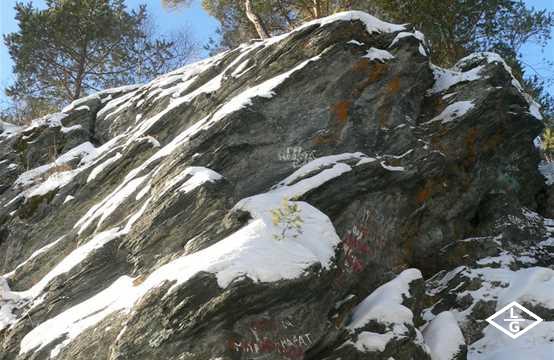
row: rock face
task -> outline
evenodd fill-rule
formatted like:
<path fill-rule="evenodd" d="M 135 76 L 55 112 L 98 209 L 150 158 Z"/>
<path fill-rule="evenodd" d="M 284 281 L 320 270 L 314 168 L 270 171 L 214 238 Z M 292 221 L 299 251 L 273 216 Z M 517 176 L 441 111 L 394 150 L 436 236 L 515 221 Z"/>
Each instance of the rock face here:
<path fill-rule="evenodd" d="M 388 24 L 363 13 L 347 12 L 307 24 L 289 34 L 254 42 L 173 72 L 144 85 L 112 89 L 80 99 L 58 113 L 36 120 L 26 129 L 0 123 L 0 274 L 0 359 L 166 359 L 170 360 L 309 359 L 453 360 L 458 359 L 549 359 L 553 352 L 554 296 L 552 221 L 541 216 L 550 213 L 547 185 L 537 169 L 540 157 L 532 142 L 542 130 L 538 107 L 524 92 L 501 58 L 489 53 L 471 55 L 449 70 L 430 65 L 424 35 L 406 26 Z M 511 301 L 519 301 L 546 320 L 515 343 L 484 320 Z"/>

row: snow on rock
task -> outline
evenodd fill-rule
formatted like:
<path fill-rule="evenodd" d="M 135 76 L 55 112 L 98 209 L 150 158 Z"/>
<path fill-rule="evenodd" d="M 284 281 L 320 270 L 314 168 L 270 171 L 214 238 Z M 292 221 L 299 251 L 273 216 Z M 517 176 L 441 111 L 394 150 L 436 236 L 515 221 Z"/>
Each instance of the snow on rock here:
<path fill-rule="evenodd" d="M 350 40 L 346 43 L 348 44 L 351 44 L 359 46 L 363 46 L 364 45 L 363 43 L 358 41 L 354 39 Z"/>
<path fill-rule="evenodd" d="M 410 32 L 402 31 L 403 32 L 399 32 L 389 46 L 389 48 L 391 48 L 395 46 L 401 39 L 408 37 L 414 37 L 420 41 L 421 43 L 425 43 L 425 38 L 424 34 L 419 31 Z"/>
<path fill-rule="evenodd" d="M 252 104 L 252 100 L 257 97 L 266 98 L 272 98 L 275 94 L 274 89 L 281 84 L 294 73 L 302 69 L 309 63 L 320 59 L 320 56 L 316 56 L 301 63 L 292 69 L 247 89 L 224 103 L 224 105 L 212 114 L 199 121 L 195 124 L 173 139 L 170 146 L 173 149 L 186 141 L 194 134 L 202 130 L 206 130 L 227 115 L 239 110 Z M 191 101 L 197 96 L 203 93 L 209 93 L 215 91 L 219 88 L 224 71 L 206 84 L 188 94 L 172 99 L 169 106 L 152 117 L 142 121 L 129 138 L 127 144 L 131 143 L 141 136 L 158 121 L 164 116 L 174 109 L 182 105 Z M 166 146 L 166 151 L 170 148 Z M 210 59 L 211 63 L 215 60 Z M 251 51 L 251 48 L 246 51 Z"/>
<path fill-rule="evenodd" d="M 548 162 L 544 161 L 540 163 L 538 168 L 541 173 L 546 179 L 546 185 L 550 185 L 554 184 L 554 162 Z"/>
<path fill-rule="evenodd" d="M 108 167 L 118 161 L 118 160 L 122 158 L 122 154 L 119 152 L 115 152 L 117 153 L 113 156 L 107 159 L 103 162 L 94 168 L 90 173 L 87 179 L 87 183 L 92 181 L 93 180 Z"/>
<path fill-rule="evenodd" d="M 454 65 L 453 69 L 461 71 L 461 69 L 469 64 L 479 62 L 487 64 L 490 63 L 497 63 L 501 64 L 504 68 L 513 78 L 512 82 L 514 86 L 518 88 L 518 90 L 523 91 L 523 88 L 513 75 L 512 69 L 507 64 L 501 56 L 495 53 L 491 52 L 477 52 L 469 55 L 461 59 Z"/>
<path fill-rule="evenodd" d="M 36 128 L 45 126 L 46 127 L 63 127 L 61 121 L 68 115 L 62 112 L 63 113 L 59 113 L 49 114 L 44 116 L 38 119 L 32 120 L 31 125 L 23 129 L 26 133 L 27 132 Z"/>
<path fill-rule="evenodd" d="M 96 217 L 92 215 L 97 212 L 100 208 L 104 207 L 109 198 L 117 197 L 122 201 L 121 196 L 118 195 L 131 179 L 138 173 L 149 166 L 150 164 L 158 159 L 168 156 L 180 146 L 186 143 L 192 136 L 200 131 L 205 130 L 228 115 L 245 107 L 252 104 L 252 100 L 257 97 L 270 98 L 275 95 L 275 89 L 294 73 L 305 67 L 308 63 L 318 60 L 321 56 L 316 56 L 301 63 L 290 70 L 283 73 L 254 86 L 235 96 L 212 114 L 200 120 L 176 136 L 173 140 L 163 147 L 140 166 L 128 174 L 124 180 L 111 194 L 98 204 L 92 207 L 89 211 L 75 226 L 80 227 L 80 234 Z M 140 123 L 131 133 L 127 142 L 128 144 L 142 137 L 143 133 L 165 114 L 172 109 L 191 100 L 188 96 L 176 100 L 167 108 L 153 117 Z"/>
<path fill-rule="evenodd" d="M 49 193 L 70 183 L 73 179 L 79 172 L 78 170 L 74 170 L 70 171 L 57 172 L 52 174 L 43 182 L 34 187 L 25 193 L 26 200 L 27 199 L 37 196 L 42 196 Z"/>
<path fill-rule="evenodd" d="M 22 129 L 22 127 L 13 124 L 0 120 L 0 138 L 6 138 L 10 137 L 14 135 Z"/>
<path fill-rule="evenodd" d="M 90 156 L 95 154 L 96 150 L 95 146 L 89 142 L 85 142 L 80 144 L 61 155 L 56 159 L 55 163 L 60 164 L 64 164 L 76 159 L 83 159 Z"/>
<path fill-rule="evenodd" d="M 57 345 L 50 353 L 50 357 L 55 357 L 63 347 L 68 344 L 87 328 L 93 326 L 114 311 L 122 309 L 127 305 L 126 300 L 131 299 L 133 287 L 132 284 L 132 278 L 125 276 L 115 281 L 111 286 L 94 296 L 50 319 L 42 323 L 31 331 L 22 339 L 20 349 L 20 354 L 24 354 L 31 351 L 37 351 L 46 345 L 63 336 L 63 341 Z"/>
<path fill-rule="evenodd" d="M 241 109 L 252 104 L 252 100 L 257 97 L 270 98 L 275 95 L 274 89 L 281 84 L 294 73 L 300 70 L 310 63 L 319 60 L 321 56 L 316 56 L 304 61 L 290 70 L 283 73 L 263 82 L 260 84 L 250 88 L 238 95 L 234 97 L 229 101 L 224 104 L 221 108 L 212 115 L 210 122 L 214 123 L 220 120 L 226 115 Z"/>
<path fill-rule="evenodd" d="M 427 57 L 428 55 L 427 51 L 423 46 L 421 43 L 418 47 L 418 50 L 421 55 Z"/>
<path fill-rule="evenodd" d="M 361 165 L 362 160 L 363 161 L 371 162 L 376 160 L 360 152 L 355 153 L 346 153 L 322 157 L 315 159 L 304 165 L 280 182 L 278 186 L 289 185 L 301 179 L 314 172 L 324 168 L 331 167 L 340 163 L 351 160 L 356 160 L 358 161 L 357 165 Z M 343 169 L 350 170 L 350 166 L 344 164 Z"/>
<path fill-rule="evenodd" d="M 490 268 L 466 269 L 462 274 L 470 278 L 481 279 L 484 284 L 477 290 L 467 290 L 459 294 L 460 298 L 469 293 L 475 300 L 482 299 L 493 298 L 497 300 L 496 310 L 500 309 L 513 301 L 543 306 L 549 308 L 554 308 L 554 270 L 541 267 L 532 267 L 514 271 L 507 268 Z M 465 309 L 464 314 L 472 309 Z M 503 284 L 503 286 L 498 286 L 498 284 Z"/>
<path fill-rule="evenodd" d="M 125 201 L 133 194 L 137 192 L 139 187 L 146 181 L 149 176 L 145 175 L 125 182 L 119 186 L 103 200 L 90 208 L 88 212 L 73 226 L 79 229 L 78 233 L 80 234 L 92 224 L 96 220 L 97 228 Z"/>
<path fill-rule="evenodd" d="M 15 185 L 25 187 L 31 185 L 36 182 L 37 178 L 41 177 L 60 166 L 65 165 L 77 159 L 81 160 L 93 156 L 96 152 L 96 148 L 89 142 L 85 142 L 71 149 L 57 158 L 57 159 L 50 163 L 27 171 L 21 174 L 15 181 Z"/>
<path fill-rule="evenodd" d="M 39 126 L 59 127 L 64 134 L 78 129 L 79 125 L 64 128 L 60 121 L 73 110 L 87 110 L 86 102 L 103 104 L 97 116 L 116 122 L 127 108 L 138 109 L 146 100 L 148 104 L 139 115 L 133 113 L 133 124 L 121 134 L 99 147 L 86 143 L 65 153 L 53 162 L 25 172 L 16 180 L 26 198 L 45 194 L 68 184 L 80 173 L 89 169 L 87 182 L 91 182 L 113 165 L 130 155 L 126 151 L 137 141 L 148 141 L 154 148 L 154 154 L 126 174 L 109 194 L 89 208 L 74 226 L 80 236 L 91 226 L 92 233 L 28 290 L 14 293 L 0 277 L 0 330 L 16 321 L 12 310 L 41 303 L 46 287 L 53 279 L 74 269 L 97 250 L 129 233 L 132 227 L 161 195 L 172 190 L 188 193 L 207 183 L 214 183 L 224 178 L 221 174 L 202 166 L 189 166 L 196 158 L 173 177 L 161 180 L 162 191 L 157 188 L 158 175 L 166 164 L 158 161 L 189 145 L 192 138 L 235 112 L 275 96 L 296 72 L 321 59 L 324 53 L 295 63 L 272 78 L 252 77 L 246 89 L 233 88 L 219 107 L 174 136 L 160 137 L 163 146 L 147 133 L 156 129 L 155 124 L 181 106 L 201 95 L 217 93 L 227 81 L 237 81 L 257 65 L 248 56 L 293 34 L 297 31 L 250 44 L 182 68 L 142 85 L 107 90 L 76 101 L 59 113 L 40 119 L 26 130 Z M 371 158 L 359 151 L 322 157 L 308 163 L 265 192 L 245 198 L 236 203 L 232 211 L 245 211 L 251 214 L 251 220 L 240 229 L 214 244 L 195 253 L 172 257 L 163 265 L 145 272 L 140 283 L 126 274 L 93 296 L 38 325 L 22 339 L 20 351 L 23 355 L 59 340 L 49 354 L 54 357 L 81 333 L 111 315 L 119 312 L 124 316 L 149 291 L 168 281 L 174 281 L 171 291 L 201 272 L 211 273 L 222 290 L 237 280 L 248 278 L 254 282 L 271 282 L 301 277 L 316 264 L 322 269 L 332 269 L 336 248 L 340 241 L 331 221 L 322 211 L 299 199 L 303 195 L 361 165 L 379 160 L 382 167 L 390 171 L 403 171 L 404 167 L 388 166 L 381 157 Z M 374 291 L 355 308 L 348 328 L 354 340 L 346 342 L 363 352 L 383 351 L 393 338 L 405 337 L 415 315 L 403 302 L 409 295 L 410 283 L 423 277 L 417 269 L 409 269 Z M 552 306 L 552 270 L 541 268 L 518 270 L 481 268 L 466 276 L 484 276 L 486 287 L 471 292 L 472 296 L 487 298 L 485 291 L 493 293 L 502 301 L 517 300 Z M 447 359 L 456 346 L 464 343 L 455 319 L 465 319 L 465 314 L 454 311 L 440 314 L 426 327 L 425 340 L 434 352 L 433 359 Z M 389 49 L 408 35 L 420 40 L 419 52 L 426 56 L 423 34 L 407 32 L 405 26 L 386 23 L 362 12 L 346 12 L 310 22 L 300 27 L 321 26 L 337 21 L 363 21 L 368 32 L 398 32 Z M 461 65 L 450 70 L 433 68 L 436 80 L 431 92 L 440 93 L 461 82 L 480 79 L 484 65 L 462 72 Z M 448 122 L 470 111 L 474 105 L 472 101 L 460 101 L 450 105 L 432 121 Z M 100 232 L 100 224 L 109 223 L 110 215 L 131 201 L 134 213 L 126 214 L 125 223 Z M 279 208 L 295 212 L 300 220 L 300 232 L 273 216 Z M 377 61 L 387 61 L 395 57 L 388 51 L 371 47 L 364 57 Z M 372 320 L 387 324 L 387 332 L 383 334 L 367 331 L 355 332 Z M 52 249 L 62 238 L 35 252 L 6 277 L 34 258 Z M 55 166 L 78 162 L 77 168 L 50 174 Z M 222 66 L 221 59 L 235 50 L 235 57 L 228 65 Z M 485 336 L 482 343 L 494 349 L 495 338 Z M 443 338 L 441 328 L 452 328 L 453 337 Z M 16 133 L 18 128 L 7 131 L 5 123 L 0 123 L 1 134 Z M 530 102 L 530 113 L 538 118 L 540 110 Z M 509 286 L 492 287 L 504 279 Z M 64 203 L 72 200 L 74 196 L 68 194 Z M 365 45 L 352 39 L 349 44 Z M 168 101 L 161 107 L 158 101 Z"/>
<path fill-rule="evenodd" d="M 351 322 L 347 327 L 353 331 L 364 326 L 372 320 L 385 324 L 413 324 L 413 314 L 411 310 L 403 305 L 404 298 L 410 296 L 410 283 L 416 280 L 422 279 L 422 275 L 420 271 L 416 269 L 406 269 L 394 279 L 376 289 L 354 309 Z"/>
<path fill-rule="evenodd" d="M 14 275 L 16 271 L 22 267 L 30 261 L 35 258 L 41 254 L 46 252 L 64 238 L 64 236 L 63 236 L 54 241 L 47 245 L 32 253 L 30 257 L 22 263 L 17 266 L 14 270 L 4 275 L 5 278 L 8 278 Z"/>
<path fill-rule="evenodd" d="M 71 195 L 67 195 L 63 202 L 64 204 L 75 199 L 75 197 Z"/>
<path fill-rule="evenodd" d="M 459 101 L 449 105 L 438 115 L 432 119 L 427 122 L 428 123 L 439 121 L 443 124 L 450 122 L 454 120 L 463 116 L 470 111 L 475 107 L 474 103 L 471 101 Z"/>
<path fill-rule="evenodd" d="M 280 233 L 280 229 L 273 225 L 269 211 L 261 218 L 254 219 L 246 226 L 230 236 L 203 250 L 179 258 L 157 269 L 138 287 L 133 286 L 133 279 L 126 276 L 121 277 L 109 287 L 86 301 L 41 324 L 26 335 L 21 344 L 21 353 L 37 350 L 65 334 L 66 338 L 54 351 L 58 351 L 87 328 L 94 325 L 113 312 L 131 309 L 134 303 L 149 290 L 159 286 L 166 281 L 176 281 L 172 289 L 189 279 L 200 271 L 215 273 L 220 287 L 225 288 L 235 279 L 245 276 L 255 281 L 267 282 L 295 278 L 302 275 L 307 267 L 315 263 L 319 263 L 328 268 L 334 253 L 334 247 L 340 241 L 329 219 L 316 209 L 306 203 L 298 203 L 303 221 L 303 233 L 296 238 L 292 237 L 277 241 L 272 235 Z M 259 213 L 254 204 L 250 204 L 253 213 Z M 271 204 L 263 203 L 264 207 Z"/>
<path fill-rule="evenodd" d="M 100 118 L 108 119 L 128 108 L 134 105 L 130 100 L 136 93 L 136 90 L 135 90 L 108 102 L 104 107 L 97 112 L 97 117 Z"/>
<path fill-rule="evenodd" d="M 481 52 L 472 54 L 459 60 L 451 69 L 445 69 L 432 65 L 432 69 L 435 77 L 435 84 L 429 93 L 434 94 L 442 92 L 457 84 L 464 82 L 473 81 L 481 79 L 481 73 L 487 64 L 492 63 L 496 63 L 502 65 L 506 71 L 512 78 L 512 84 L 525 98 L 529 105 L 529 113 L 538 120 L 543 120 L 540 110 L 540 106 L 530 95 L 526 93 L 523 87 L 520 83 L 514 76 L 512 70 L 500 55 L 490 52 Z M 462 69 L 470 64 L 476 64 L 481 63 L 480 65 L 474 67 L 466 71 Z"/>
<path fill-rule="evenodd" d="M 187 193 L 207 182 L 216 182 L 224 177 L 212 170 L 204 167 L 188 167 L 177 175 L 169 180 L 162 191 L 160 195 L 173 188 L 176 184 L 182 183 L 177 189 L 177 191 L 183 192 Z"/>
<path fill-rule="evenodd" d="M 33 184 L 37 178 L 47 173 L 54 165 L 52 164 L 46 164 L 33 169 L 27 171 L 21 174 L 14 182 L 15 186 L 28 186 Z"/>
<path fill-rule="evenodd" d="M 121 236 L 121 233 L 117 227 L 109 230 L 99 233 L 86 243 L 78 247 L 67 256 L 50 271 L 38 282 L 29 289 L 18 293 L 20 296 L 28 298 L 36 298 L 51 280 L 60 275 L 69 271 L 76 266 L 95 250 L 101 248 L 107 243 Z M 42 249 L 34 256 L 36 256 L 43 252 L 48 250 L 48 248 L 54 246 L 54 244 L 62 239 L 58 239 L 56 242 Z"/>
<path fill-rule="evenodd" d="M 150 287 L 168 279 L 177 281 L 174 288 L 200 271 L 215 273 L 220 287 L 225 288 L 235 279 L 245 276 L 257 282 L 270 282 L 286 279 L 292 279 L 301 276 L 308 267 L 315 263 L 320 263 L 323 268 L 329 268 L 334 254 L 334 248 L 340 241 L 329 219 L 321 212 L 304 202 L 294 202 L 299 208 L 299 214 L 303 221 L 301 234 L 288 234 L 279 240 L 274 237 L 282 234 L 280 224 L 273 224 L 271 210 L 280 207 L 282 199 L 276 196 L 262 196 L 243 200 L 236 207 L 250 212 L 255 217 L 250 223 L 235 233 L 204 250 L 182 257 L 155 271 L 145 282 Z"/>
<path fill-rule="evenodd" d="M 302 232 L 283 234 L 283 224 L 275 223 L 271 210 L 279 208 L 288 195 L 295 194 L 299 195 L 328 178 L 323 171 L 313 176 L 325 178 L 313 182 L 282 187 L 272 191 L 241 200 L 234 208 L 250 212 L 253 218 L 247 225 L 224 239 L 209 247 L 194 253 L 180 257 L 157 269 L 138 286 L 133 286 L 133 279 L 127 276 L 122 276 L 109 287 L 91 298 L 39 325 L 26 335 L 21 344 L 21 353 L 36 351 L 60 337 L 65 336 L 64 340 L 52 350 L 51 355 L 55 356 L 60 350 L 83 331 L 99 322 L 110 314 L 119 311 L 129 311 L 135 302 L 151 289 L 159 286 L 166 281 L 176 281 L 170 291 L 202 271 L 215 274 L 219 287 L 225 288 L 234 280 L 245 276 L 257 282 L 269 282 L 300 277 L 312 265 L 318 263 L 324 268 L 330 268 L 336 247 L 340 240 L 329 218 L 314 207 L 304 202 L 294 202 L 302 222 Z M 93 249 L 121 235 L 119 230 L 114 229 L 98 234 L 95 238 L 76 250 L 65 259 L 43 279 L 29 291 L 36 295 L 50 279 L 63 271 L 67 271 L 78 263 Z M 200 180 L 219 178 L 215 173 L 203 168 L 189 168 L 186 174 L 200 176 Z"/>
<path fill-rule="evenodd" d="M 546 321 L 516 339 L 507 336 L 492 326 L 487 326 L 483 331 L 484 337 L 470 345 L 467 360 L 520 360 L 524 359 L 543 360 L 552 360 L 554 352 L 554 321 Z"/>
<path fill-rule="evenodd" d="M 18 306 L 17 304 L 20 300 L 18 296 L 10 291 L 10 289 L 4 277 L 0 276 L 0 331 L 15 322 L 17 319 L 13 312 Z"/>
<path fill-rule="evenodd" d="M 544 119 L 540 110 L 541 106 L 532 98 L 526 93 L 524 93 L 524 94 L 526 98 L 529 103 L 529 113 L 534 117 L 539 120 L 543 120 Z"/>
<path fill-rule="evenodd" d="M 132 85 L 127 85 L 108 89 L 97 92 L 84 97 L 73 101 L 69 105 L 62 109 L 62 113 L 68 113 L 72 111 L 80 108 L 94 99 L 100 100 L 105 99 L 106 102 L 112 99 L 112 95 L 120 93 L 128 93 L 137 90 L 142 86 L 139 84 L 134 84 Z"/>
<path fill-rule="evenodd" d="M 431 352 L 432 360 L 452 360 L 456 359 L 456 356 L 465 345 L 465 340 L 461 330 L 453 314 L 449 311 L 445 311 L 436 316 L 426 328 L 424 329 L 423 334 L 425 342 L 429 347 Z"/>
<path fill-rule="evenodd" d="M 490 266 L 496 264 L 502 267 L 507 267 L 514 264 L 518 262 L 530 264 L 536 263 L 537 260 L 528 256 L 516 256 L 507 252 L 501 252 L 498 256 L 490 257 L 479 259 L 476 263 L 477 265 Z"/>
<path fill-rule="evenodd" d="M 529 105 L 529 113 L 538 120 L 543 120 L 543 117 L 540 111 L 540 106 L 530 95 L 526 93 L 523 87 L 520 82 L 516 79 L 511 68 L 500 55 L 490 52 L 481 52 L 472 54 L 460 60 L 455 66 L 460 67 L 469 62 L 476 61 L 485 61 L 488 63 L 498 63 L 502 65 L 507 72 L 511 75 L 512 79 L 512 85 L 516 88 L 523 94 Z"/>
<path fill-rule="evenodd" d="M 365 331 L 359 334 L 357 338 L 356 342 L 348 341 L 344 344 L 351 344 L 357 349 L 362 352 L 381 352 L 385 350 L 387 344 L 395 337 L 394 333 L 390 332 L 383 334 Z"/>
<path fill-rule="evenodd" d="M 366 52 L 366 54 L 362 57 L 369 59 L 370 61 L 374 61 L 376 60 L 381 62 L 385 62 L 386 60 L 390 60 L 395 58 L 391 53 L 385 50 L 379 49 L 372 47 Z"/>
<path fill-rule="evenodd" d="M 102 93 L 94 93 L 89 95 L 73 101 L 67 106 L 62 109 L 62 113 L 66 113 L 66 114 L 87 103 L 94 99 L 100 100 L 101 99 L 100 94 Z"/>
<path fill-rule="evenodd" d="M 366 27 L 366 31 L 370 34 L 375 32 L 380 33 L 388 33 L 400 31 L 407 29 L 404 25 L 399 25 L 386 22 L 372 16 L 364 12 L 358 11 L 349 11 L 345 12 L 341 12 L 324 18 L 317 19 L 306 23 L 292 32 L 295 32 L 301 29 L 315 25 L 323 26 L 338 21 L 353 21 L 358 20 L 364 23 Z"/>
<path fill-rule="evenodd" d="M 433 87 L 429 92 L 433 94 L 442 92 L 448 89 L 457 84 L 464 82 L 479 80 L 481 77 L 480 73 L 484 67 L 481 65 L 465 72 L 461 72 L 456 70 L 451 70 L 440 68 L 436 66 L 432 66 L 433 74 L 434 72 L 435 82 Z"/>
<path fill-rule="evenodd" d="M 65 134 L 66 134 L 71 132 L 77 130 L 83 129 L 82 125 L 78 124 L 75 125 L 67 127 L 63 127 L 62 125 L 61 132 Z"/>
<path fill-rule="evenodd" d="M 405 168 L 401 166 L 394 166 L 388 165 L 384 162 L 386 161 L 381 161 L 380 164 L 383 168 L 389 171 L 398 172 L 405 171 Z"/>
<path fill-rule="evenodd" d="M 547 309 L 554 309 L 554 270 L 541 267 L 531 267 L 518 270 L 511 270 L 508 263 L 501 263 L 499 267 L 488 267 L 473 269 L 462 266 L 445 274 L 441 280 L 434 286 L 433 294 L 437 294 L 448 286 L 451 281 L 455 278 L 463 282 L 455 281 L 456 287 L 448 292 L 458 299 L 471 299 L 470 303 L 460 309 L 454 308 L 450 310 L 462 328 L 467 326 L 471 327 L 474 309 L 477 305 L 484 302 L 494 302 L 496 308 L 491 310 L 490 315 L 514 301 L 525 306 L 539 307 Z M 533 337 L 537 348 L 545 347 L 551 351 L 552 347 L 551 334 L 547 324 L 542 323 L 515 341 L 490 325 L 486 326 L 484 330 L 485 337 L 469 345 L 468 360 L 498 360 L 508 353 L 503 350 L 506 340 L 511 344 L 521 342 L 513 348 L 522 348 L 522 352 L 519 356 L 526 354 L 526 339 Z M 434 316 L 429 312 L 425 312 L 424 319 L 431 320 Z M 479 284 L 478 288 L 463 287 L 469 283 Z M 537 359 L 541 359 L 541 353 L 537 353 Z M 536 355 L 531 350 L 528 355 Z M 535 358 L 531 356 L 522 358 Z"/>
<path fill-rule="evenodd" d="M 55 161 L 24 172 L 15 180 L 14 185 L 23 188 L 28 188 L 11 200 L 7 205 L 22 196 L 26 200 L 36 196 L 42 196 L 67 185 L 80 173 L 85 170 L 100 153 L 90 142 L 86 142 L 77 146 L 58 157 Z M 76 160 L 79 160 L 79 167 L 72 169 L 68 164 Z"/>

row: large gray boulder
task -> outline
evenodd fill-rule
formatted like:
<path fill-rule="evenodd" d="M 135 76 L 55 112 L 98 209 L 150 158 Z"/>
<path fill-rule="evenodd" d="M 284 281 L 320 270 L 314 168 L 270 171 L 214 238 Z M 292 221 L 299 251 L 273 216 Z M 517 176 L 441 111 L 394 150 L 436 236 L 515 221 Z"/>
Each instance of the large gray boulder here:
<path fill-rule="evenodd" d="M 424 36 L 408 26 L 389 24 L 361 12 L 348 12 L 311 22 L 288 34 L 250 43 L 175 71 L 143 85 L 111 89 L 78 100 L 60 112 L 35 121 L 31 127 L 0 132 L 0 275 L 0 359 L 194 359 L 198 360 L 279 359 L 485 359 L 483 349 L 495 348 L 496 336 L 483 320 L 508 301 L 521 300 L 548 319 L 552 318 L 554 287 L 543 286 L 552 272 L 550 225 L 546 185 L 537 168 L 540 156 L 532 141 L 543 131 L 538 106 L 523 90 L 503 60 L 492 53 L 469 56 L 448 70 L 430 64 Z M 500 290 L 531 278 L 533 286 L 506 294 Z M 453 342 L 443 347 L 442 327 L 453 332 Z M 536 338 L 548 352 L 552 345 L 546 336 Z M 483 294 L 494 290 L 496 298 Z"/>

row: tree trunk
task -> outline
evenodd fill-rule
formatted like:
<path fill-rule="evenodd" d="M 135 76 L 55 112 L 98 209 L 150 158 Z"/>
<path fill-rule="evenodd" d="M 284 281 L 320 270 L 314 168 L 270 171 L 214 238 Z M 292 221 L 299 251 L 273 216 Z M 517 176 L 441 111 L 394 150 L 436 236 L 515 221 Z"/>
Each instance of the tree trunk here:
<path fill-rule="evenodd" d="M 75 86 L 75 90 L 73 96 L 73 100 L 79 99 L 81 97 L 83 78 L 84 80 L 84 74 L 86 62 L 87 54 L 87 45 L 86 43 L 82 46 L 76 77 Z"/>
<path fill-rule="evenodd" d="M 314 18 L 317 19 L 322 17 L 321 14 L 321 5 L 319 0 L 313 0 L 313 4 Z"/>
<path fill-rule="evenodd" d="M 250 0 L 245 0 L 245 5 L 247 18 L 251 21 L 255 28 L 260 38 L 263 39 L 269 38 L 269 35 L 264 25 L 262 20 L 254 11 L 252 5 L 252 1 Z"/>

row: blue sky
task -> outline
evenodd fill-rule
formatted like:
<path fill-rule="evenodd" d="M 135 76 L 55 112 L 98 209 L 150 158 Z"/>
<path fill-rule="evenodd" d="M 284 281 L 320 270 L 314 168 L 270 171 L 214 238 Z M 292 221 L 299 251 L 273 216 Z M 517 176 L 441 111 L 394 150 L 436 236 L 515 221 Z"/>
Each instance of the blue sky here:
<path fill-rule="evenodd" d="M 199 1 L 194 1 L 191 7 L 169 10 L 161 6 L 161 0 L 126 0 L 126 3 L 129 8 L 136 8 L 141 4 L 147 4 L 147 7 L 156 25 L 158 32 L 165 33 L 184 27 L 189 27 L 197 41 L 202 45 L 206 43 L 210 37 L 216 37 L 215 31 L 218 26 L 218 21 L 206 13 L 202 8 Z M 17 0 L 0 0 L 0 33 L 4 34 L 17 31 L 18 27 L 15 18 L 14 6 Z M 2 40 L 0 47 L 0 98 L 4 96 L 3 89 L 13 81 L 13 74 L 11 73 L 12 63 L 7 50 Z M 40 8 L 45 8 L 45 0 L 18 0 L 26 3 L 30 1 L 36 6 Z"/>
<path fill-rule="evenodd" d="M 216 20 L 203 11 L 198 0 L 194 1 L 191 7 L 169 11 L 161 6 L 161 0 L 125 0 L 129 8 L 136 8 L 140 4 L 146 3 L 160 33 L 171 32 L 184 26 L 188 26 L 200 44 L 205 44 L 210 37 L 216 37 L 215 31 L 218 25 Z M 543 64 L 543 57 L 554 61 L 554 41 L 550 41 L 548 47 L 542 51 L 539 47 L 533 44 L 529 44 L 523 49 L 524 56 L 523 60 L 544 77 L 554 78 L 554 69 Z M 13 8 L 17 0 L 0 0 L 0 33 L 5 34 L 17 30 L 17 24 L 14 18 L 15 14 Z M 7 50 L 2 41 L 0 47 L 0 99 L 4 97 L 3 90 L 13 79 L 11 71 L 12 63 Z M 547 9 L 554 12 L 554 0 L 526 0 L 527 4 L 538 9 Z M 32 1 L 35 6 L 45 7 L 45 0 L 22 0 L 25 2 Z M 549 87 L 550 93 L 554 94 L 554 85 Z M 530 67 L 527 72 L 532 72 Z"/>

